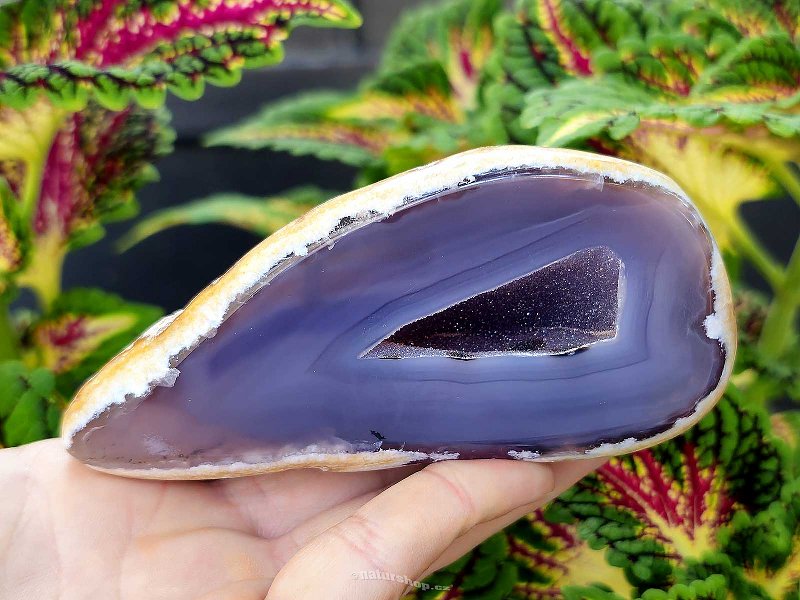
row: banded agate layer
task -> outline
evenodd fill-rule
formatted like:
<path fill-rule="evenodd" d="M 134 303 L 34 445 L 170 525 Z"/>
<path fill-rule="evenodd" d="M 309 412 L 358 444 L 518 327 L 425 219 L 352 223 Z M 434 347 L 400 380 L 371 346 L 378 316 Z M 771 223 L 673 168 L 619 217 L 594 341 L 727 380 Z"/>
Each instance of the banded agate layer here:
<path fill-rule="evenodd" d="M 266 465 L 290 458 L 395 451 L 406 453 L 409 461 L 448 458 L 540 458 L 581 455 L 601 447 L 619 448 L 669 432 L 719 386 L 726 362 L 726 347 L 709 334 L 708 318 L 714 312 L 715 294 L 712 284 L 713 242 L 694 209 L 674 193 L 643 183 L 614 183 L 598 175 L 552 169 L 546 172 L 521 170 L 477 178 L 457 188 L 412 199 L 388 218 L 362 214 L 304 256 L 290 258 L 219 326 L 216 332 L 174 362 L 178 378 L 98 413 L 71 438 L 70 453 L 88 464 L 109 470 L 188 469 L 205 466 Z"/>

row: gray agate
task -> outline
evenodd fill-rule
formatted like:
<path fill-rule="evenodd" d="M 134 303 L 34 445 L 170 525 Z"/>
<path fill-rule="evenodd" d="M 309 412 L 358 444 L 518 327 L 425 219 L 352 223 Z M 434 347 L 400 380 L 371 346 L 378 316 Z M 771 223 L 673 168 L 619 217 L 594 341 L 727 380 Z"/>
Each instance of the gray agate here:
<path fill-rule="evenodd" d="M 331 201 L 263 243 L 173 319 L 147 333 L 85 386 L 64 421 L 69 451 L 82 462 L 107 471 L 143 477 L 190 478 L 230 476 L 305 466 L 355 470 L 442 459 L 499 458 L 554 459 L 626 452 L 666 438 L 688 427 L 714 404 L 729 373 L 733 350 L 729 290 L 714 242 L 697 211 L 670 180 L 639 166 L 575 152 L 497 148 L 455 157 Z"/>

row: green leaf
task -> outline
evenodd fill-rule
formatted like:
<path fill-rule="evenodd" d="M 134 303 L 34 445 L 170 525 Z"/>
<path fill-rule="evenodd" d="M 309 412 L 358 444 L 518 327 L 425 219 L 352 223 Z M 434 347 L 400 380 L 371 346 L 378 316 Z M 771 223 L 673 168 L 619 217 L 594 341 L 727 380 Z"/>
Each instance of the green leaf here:
<path fill-rule="evenodd" d="M 742 511 L 737 513 L 726 527 L 722 528 L 719 534 L 719 540 L 725 554 L 731 558 L 735 564 L 743 568 L 750 573 L 764 572 L 775 580 L 769 584 L 765 582 L 765 586 L 776 585 L 778 591 L 788 591 L 798 574 L 793 572 L 800 564 L 800 558 L 792 556 L 799 551 L 795 546 L 800 514 L 800 481 L 796 481 L 784 487 L 781 497 L 764 510 L 754 514 Z M 792 564 L 792 559 L 796 560 L 797 564 Z"/>
<path fill-rule="evenodd" d="M 783 411 L 772 415 L 771 420 L 775 434 L 786 443 L 789 448 L 791 460 L 792 473 L 795 478 L 800 480 L 800 411 L 796 410 Z"/>
<path fill-rule="evenodd" d="M 91 102 L 83 111 L 65 116 L 59 129 L 38 160 L 27 165 L 31 171 L 30 177 L 35 178 L 37 168 L 42 172 L 36 183 L 23 179 L 18 185 L 22 213 L 32 245 L 25 270 L 18 274 L 17 284 L 34 289 L 47 304 L 57 292 L 60 267 L 68 250 L 97 241 L 103 234 L 102 223 L 128 217 L 136 212 L 135 193 L 143 184 L 153 180 L 155 172 L 150 162 L 170 150 L 172 133 L 166 124 L 166 114 L 162 111 L 147 111 L 133 105 L 115 113 Z M 31 108 L 28 112 L 38 110 L 38 105 Z"/>
<path fill-rule="evenodd" d="M 350 94 L 334 92 L 313 92 L 268 106 L 257 116 L 237 125 L 212 133 L 205 141 L 211 145 L 223 144 L 251 148 L 268 147 L 297 154 L 310 154 L 323 159 L 333 159 L 367 169 L 375 169 L 379 178 L 441 157 L 464 147 L 459 141 L 465 133 L 458 127 L 464 123 L 463 107 L 455 100 L 448 77 L 441 64 L 431 61 L 418 63 L 408 68 L 383 74 L 364 83 L 357 92 Z"/>
<path fill-rule="evenodd" d="M 119 242 L 121 250 L 126 250 L 153 235 L 170 228 L 183 225 L 194 225 L 216 223 L 226 224 L 246 230 L 262 237 L 266 237 L 290 221 L 300 216 L 315 206 L 336 195 L 311 186 L 289 190 L 277 196 L 260 198 L 237 194 L 218 194 L 175 207 L 154 212 L 138 222 Z"/>
<path fill-rule="evenodd" d="M 659 590 L 653 589 L 645 591 L 640 600 L 724 600 L 728 598 L 729 590 L 726 578 L 719 574 L 714 574 L 705 579 L 699 580 L 695 580 L 689 583 L 679 583 L 672 586 L 667 590 Z"/>
<path fill-rule="evenodd" d="M 450 597 L 471 597 L 489 600 L 504 600 L 510 597 L 518 578 L 517 565 L 507 560 L 509 548 L 504 535 L 500 533 L 489 538 L 465 556 L 444 568 L 424 581 L 428 589 L 418 590 L 405 597 L 405 600 L 424 600 L 430 598 L 441 598 L 442 590 L 446 590 Z"/>
<path fill-rule="evenodd" d="M 700 99 L 682 100 L 656 95 L 614 76 L 602 79 L 575 80 L 564 83 L 556 88 L 535 90 L 526 95 L 526 107 L 520 120 L 540 145 L 580 147 L 588 144 L 657 169 L 669 175 L 679 183 L 696 203 L 713 230 L 722 248 L 730 248 L 734 242 L 732 228 L 736 225 L 738 208 L 743 202 L 773 195 L 777 186 L 770 173 L 770 161 L 783 162 L 800 150 L 796 134 L 800 129 L 800 119 L 788 113 L 772 99 L 743 106 L 726 100 Z"/>
<path fill-rule="evenodd" d="M 626 597 L 618 594 L 607 588 L 601 584 L 595 584 L 590 586 L 566 586 L 561 589 L 564 600 L 626 600 Z"/>
<path fill-rule="evenodd" d="M 501 0 L 450 0 L 406 12 L 391 34 L 381 60 L 380 74 L 395 73 L 423 63 L 433 62 L 440 66 L 445 75 L 449 88 L 464 110 L 472 109 L 476 103 L 483 70 L 494 46 L 493 20 L 500 12 Z"/>
<path fill-rule="evenodd" d="M 496 0 L 451 0 L 443 4 L 409 12 L 395 30 L 388 43 L 377 75 L 362 82 L 357 91 L 347 94 L 336 92 L 315 92 L 269 105 L 258 115 L 240 124 L 212 133 L 206 140 L 210 145 L 223 144 L 249 148 L 269 148 L 341 161 L 362 168 L 360 182 L 367 183 L 470 147 L 497 141 L 483 134 L 483 127 L 467 126 L 468 115 L 477 103 L 484 67 L 493 44 L 492 19 L 499 13 L 500 3 Z"/>
<path fill-rule="evenodd" d="M 495 121 L 503 124 L 510 140 L 522 143 L 535 143 L 537 134 L 519 121 L 526 93 L 551 88 L 568 79 L 586 77 L 605 72 L 621 73 L 630 79 L 658 68 L 665 80 L 675 66 L 666 67 L 661 63 L 669 58 L 663 51 L 664 38 L 657 33 L 671 27 L 674 33 L 679 18 L 664 8 L 670 4 L 655 2 L 646 7 L 640 2 L 616 2 L 612 0 L 522 0 L 515 15 L 503 15 L 497 19 L 495 29 L 497 42 L 494 54 L 486 69 L 487 81 L 483 107 L 494 116 Z M 647 85 L 642 77 L 637 80 L 640 88 L 655 84 L 655 80 Z M 651 66 L 639 63 L 651 61 Z"/>
<path fill-rule="evenodd" d="M 742 40 L 704 72 L 693 90 L 693 94 L 720 99 L 729 99 L 741 102 L 753 102 L 795 97 L 797 90 L 797 82 L 800 77 L 800 50 L 793 41 L 785 33 L 770 33 L 763 36 L 751 37 Z"/>
<path fill-rule="evenodd" d="M 184 98 L 196 98 L 202 92 L 203 80 L 222 87 L 238 83 L 242 68 L 262 66 L 282 59 L 281 43 L 296 25 L 356 27 L 361 23 L 360 15 L 344 0 L 301 3 L 279 0 L 267 3 L 233 0 L 223 3 L 187 3 L 176 0 L 162 0 L 154 7 L 132 0 L 114 3 L 110 0 L 58 0 L 45 5 L 38 0 L 25 0 L 0 7 L 0 23 L 4 23 L 0 37 L 0 102 L 22 110 L 43 94 L 56 106 L 72 111 L 80 109 L 91 95 L 107 109 L 121 110 L 133 99 L 150 109 L 163 103 L 167 89 Z M 157 31 L 155 35 L 142 35 L 141 30 Z"/>
<path fill-rule="evenodd" d="M 530 514 L 505 530 L 510 550 L 510 559 L 516 563 L 520 574 L 514 591 L 523 598 L 541 598 L 558 597 L 559 592 L 566 597 L 585 597 L 611 599 L 631 597 L 633 589 L 623 570 L 607 562 L 603 550 L 593 546 L 580 536 L 580 525 L 546 520 L 542 509 Z"/>
<path fill-rule="evenodd" d="M 608 126 L 608 135 L 613 140 L 620 140 L 626 138 L 637 129 L 640 123 L 640 119 L 639 115 L 632 113 L 626 113 L 628 114 L 623 114 L 613 119 Z"/>
<path fill-rule="evenodd" d="M 17 446 L 57 435 L 59 418 L 64 405 L 55 390 L 54 376 L 46 368 L 29 369 L 19 362 L 2 362 L 0 366 L 0 430 L 2 446 Z"/>
<path fill-rule="evenodd" d="M 126 302 L 117 296 L 96 289 L 73 289 L 58 296 L 48 313 L 33 322 L 26 331 L 27 357 L 31 363 L 45 367 L 55 374 L 57 390 L 64 396 L 69 397 L 81 383 L 161 316 L 162 310 L 149 305 Z"/>
<path fill-rule="evenodd" d="M 636 87 L 628 86 L 617 78 L 608 78 L 601 82 L 594 80 L 576 80 L 565 83 L 556 88 L 545 88 L 531 91 L 525 98 L 525 108 L 519 120 L 522 126 L 538 131 L 537 143 L 550 146 L 573 146 L 582 144 L 588 139 L 600 137 L 613 131 L 612 139 L 621 139 L 633 133 L 641 123 L 642 119 L 658 112 L 662 107 L 658 99 Z"/>
<path fill-rule="evenodd" d="M 732 538 L 724 528 L 741 520 L 740 514 L 765 515 L 757 517 L 759 523 L 769 515 L 785 492 L 787 465 L 785 452 L 772 440 L 766 415 L 746 409 L 734 389 L 699 425 L 682 436 L 649 450 L 644 450 L 629 456 L 615 458 L 563 495 L 547 510 L 546 517 L 558 523 L 577 524 L 580 536 L 593 548 L 607 548 L 608 562 L 624 569 L 628 579 L 641 588 L 671 586 L 676 580 L 675 569 L 688 560 L 704 560 L 709 553 L 730 551 Z M 742 564 L 758 564 L 770 550 L 763 546 L 752 544 L 739 546 Z M 774 567 L 789 558 L 783 555 L 770 563 Z"/>
<path fill-rule="evenodd" d="M 734 303 L 739 341 L 734 372 L 734 383 L 741 389 L 748 402 L 770 408 L 778 408 L 770 406 L 773 401 L 780 398 L 800 399 L 800 348 L 796 343 L 789 349 L 784 357 L 778 359 L 764 355 L 758 344 L 767 314 L 768 300 L 761 294 L 750 290 L 734 288 Z M 800 476 L 800 446 L 794 432 L 796 423 L 800 432 L 800 424 L 793 411 L 788 411 L 783 405 L 784 412 L 772 416 L 773 428 L 776 434 L 789 444 L 796 456 L 793 463 L 796 474 Z"/>
<path fill-rule="evenodd" d="M 678 582 L 675 586 L 679 591 L 685 590 L 687 586 L 691 586 L 698 581 L 706 581 L 712 584 L 721 577 L 724 581 L 725 598 L 732 598 L 736 600 L 771 600 L 775 598 L 786 598 L 786 596 L 779 595 L 775 596 L 766 590 L 758 583 L 749 579 L 750 574 L 733 564 L 729 557 L 721 553 L 707 555 L 701 560 L 687 560 L 684 566 L 676 570 L 675 574 Z"/>
<path fill-rule="evenodd" d="M 775 3 L 769 0 L 710 0 L 707 4 L 712 9 L 722 14 L 727 21 L 744 35 L 760 34 L 771 31 L 783 31 L 794 38 L 800 30 L 800 5 L 794 2 Z"/>
<path fill-rule="evenodd" d="M 332 159 L 356 166 L 368 166 L 378 162 L 383 151 L 392 141 L 392 136 L 402 135 L 389 129 L 360 123 L 355 119 L 333 117 L 334 112 L 358 100 L 358 96 L 333 92 L 312 92 L 287 100 L 281 101 L 266 107 L 257 115 L 239 124 L 216 131 L 206 137 L 205 142 L 209 146 L 224 145 L 254 149 L 267 147 L 300 155 L 309 154 L 322 159 Z"/>

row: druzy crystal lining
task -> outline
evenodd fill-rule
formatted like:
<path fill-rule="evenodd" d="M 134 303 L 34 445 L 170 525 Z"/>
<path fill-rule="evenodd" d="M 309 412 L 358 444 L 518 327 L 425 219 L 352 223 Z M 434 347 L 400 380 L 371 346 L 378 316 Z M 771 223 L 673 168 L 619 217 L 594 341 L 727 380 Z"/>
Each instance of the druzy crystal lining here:
<path fill-rule="evenodd" d="M 363 358 L 395 359 L 440 356 L 462 359 L 472 359 L 503 355 L 531 356 L 565 354 L 584 349 L 592 344 L 616 337 L 618 313 L 621 307 L 620 282 L 623 272 L 622 263 L 610 248 L 602 246 L 581 250 L 514 280 L 466 299 L 403 326 L 362 354 Z"/>
<path fill-rule="evenodd" d="M 198 337 L 182 362 L 168 365 L 181 371 L 172 389 L 160 387 L 114 409 L 107 401 L 73 445 L 72 452 L 96 467 L 148 476 L 149 469 L 172 473 L 166 476 L 216 476 L 306 464 L 346 469 L 379 467 L 426 458 L 509 456 L 521 458 L 571 456 L 633 439 L 639 441 L 672 431 L 680 418 L 692 418 L 704 396 L 714 395 L 728 367 L 728 353 L 705 334 L 704 323 L 714 311 L 710 265 L 715 253 L 709 235 L 687 201 L 648 182 L 620 185 L 594 172 L 585 177 L 551 162 L 544 177 L 541 168 L 508 169 L 513 155 L 493 148 L 476 154 L 506 160 L 504 164 L 457 179 L 464 184 L 399 200 L 404 208 L 388 219 L 379 208 L 389 182 L 377 185 L 371 199 L 365 189 L 359 218 L 338 217 L 336 239 L 320 238 L 306 257 L 296 253 L 270 272 L 266 287 L 238 285 L 238 305 L 212 338 Z M 717 357 L 681 407 L 679 400 L 659 418 L 642 414 L 638 425 L 615 423 L 616 418 L 660 406 L 656 401 L 642 407 L 634 399 L 643 389 L 624 390 L 625 377 L 602 389 L 603 377 L 593 377 L 594 400 L 579 389 L 573 407 L 546 392 L 555 390 L 553 382 L 587 378 L 586 368 L 603 353 L 624 347 L 618 339 L 638 330 L 626 313 L 642 290 L 626 288 L 623 311 L 608 309 L 621 297 L 605 284 L 587 297 L 567 296 L 546 306 L 574 305 L 600 312 L 592 323 L 566 323 L 556 309 L 541 316 L 545 321 L 508 326 L 500 338 L 475 334 L 476 321 L 446 310 L 459 306 L 479 315 L 470 301 L 515 282 L 529 282 L 580 257 L 603 257 L 626 287 L 641 280 L 647 269 L 636 263 L 641 249 L 620 251 L 604 234 L 625 232 L 626 220 L 582 230 L 580 224 L 628 211 L 628 229 L 658 248 L 659 242 L 633 213 L 644 209 L 656 233 L 666 225 L 658 210 L 672 210 L 669 232 L 687 237 L 662 243 L 661 249 L 682 246 L 699 282 L 691 330 L 716 346 Z M 414 347 L 402 341 L 421 340 L 432 332 L 452 341 L 450 326 L 472 323 L 472 338 L 460 337 L 457 348 L 429 342 L 422 353 L 399 360 L 364 360 L 383 343 Z M 127 369 L 169 338 L 185 333 L 186 315 L 206 317 L 214 285 L 170 325 L 136 344 L 132 359 L 119 358 Z M 395 194 L 433 176 L 431 170 L 441 167 L 440 182 L 453 179 L 470 160 L 463 156 L 420 171 L 403 175 L 408 185 L 396 179 Z M 547 213 L 572 202 L 585 214 L 570 224 L 568 216 Z M 583 411 L 598 429 L 580 434 L 581 424 L 569 420 Z M 391 337 L 436 315 L 440 319 L 402 339 Z M 258 265 L 233 268 L 240 285 Z M 607 366 L 609 374 L 624 367 L 624 352 Z M 314 223 L 313 215 L 287 234 L 290 238 Z M 591 197 L 622 202 L 603 210 Z M 400 255 L 381 246 L 381 239 L 395 240 Z M 514 302 L 502 306 L 517 316 L 524 314 Z M 526 226 L 541 228 L 538 234 L 524 240 Z M 230 290 L 230 273 L 215 285 Z M 666 337 L 664 345 L 680 346 L 681 338 Z M 246 389 L 264 390 L 260 396 L 247 399 Z M 426 223 L 433 228 L 416 238 L 402 237 L 422 231 Z M 585 155 L 566 153 L 558 158 L 575 160 Z M 727 307 L 723 307 L 721 334 L 724 338 Z M 619 179 L 637 180 L 637 169 Z M 663 386 L 663 374 L 653 379 L 655 387 Z M 601 317 L 619 319 L 611 328 Z M 585 158 L 583 170 L 598 166 Z M 657 290 L 666 299 L 676 291 Z M 491 302 L 481 307 L 491 316 Z M 253 327 L 262 335 L 247 337 Z M 602 260 L 583 260 L 596 267 Z M 608 398 L 596 397 L 605 388 Z M 264 336 L 272 342 L 258 346 Z"/>

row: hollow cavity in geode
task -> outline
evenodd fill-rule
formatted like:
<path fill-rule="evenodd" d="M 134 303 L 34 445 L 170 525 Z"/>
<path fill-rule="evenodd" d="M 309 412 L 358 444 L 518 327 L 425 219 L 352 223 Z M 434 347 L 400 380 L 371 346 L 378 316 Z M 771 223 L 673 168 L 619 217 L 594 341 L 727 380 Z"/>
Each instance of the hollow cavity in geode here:
<path fill-rule="evenodd" d="M 107 469 L 186 469 L 203 465 L 260 464 L 303 455 L 388 450 L 457 455 L 463 458 L 549 455 L 583 451 L 607 443 L 646 438 L 670 429 L 719 384 L 726 356 L 718 340 L 708 337 L 703 323 L 715 304 L 710 275 L 713 245 L 697 214 L 676 196 L 658 188 L 563 172 L 520 172 L 473 183 L 415 201 L 387 218 L 350 226 L 303 257 L 295 257 L 176 365 L 180 373 L 172 387 L 155 387 L 147 396 L 109 407 L 76 432 L 69 450 L 83 461 Z"/>
<path fill-rule="evenodd" d="M 464 359 L 513 354 L 523 355 L 562 354 L 576 351 L 599 341 L 611 339 L 616 335 L 616 323 L 620 306 L 619 287 L 623 264 L 610 248 L 601 246 L 579 251 L 509 282 L 471 297 L 403 326 L 363 354 L 363 358 L 382 358 L 387 359 L 441 356 Z"/>

